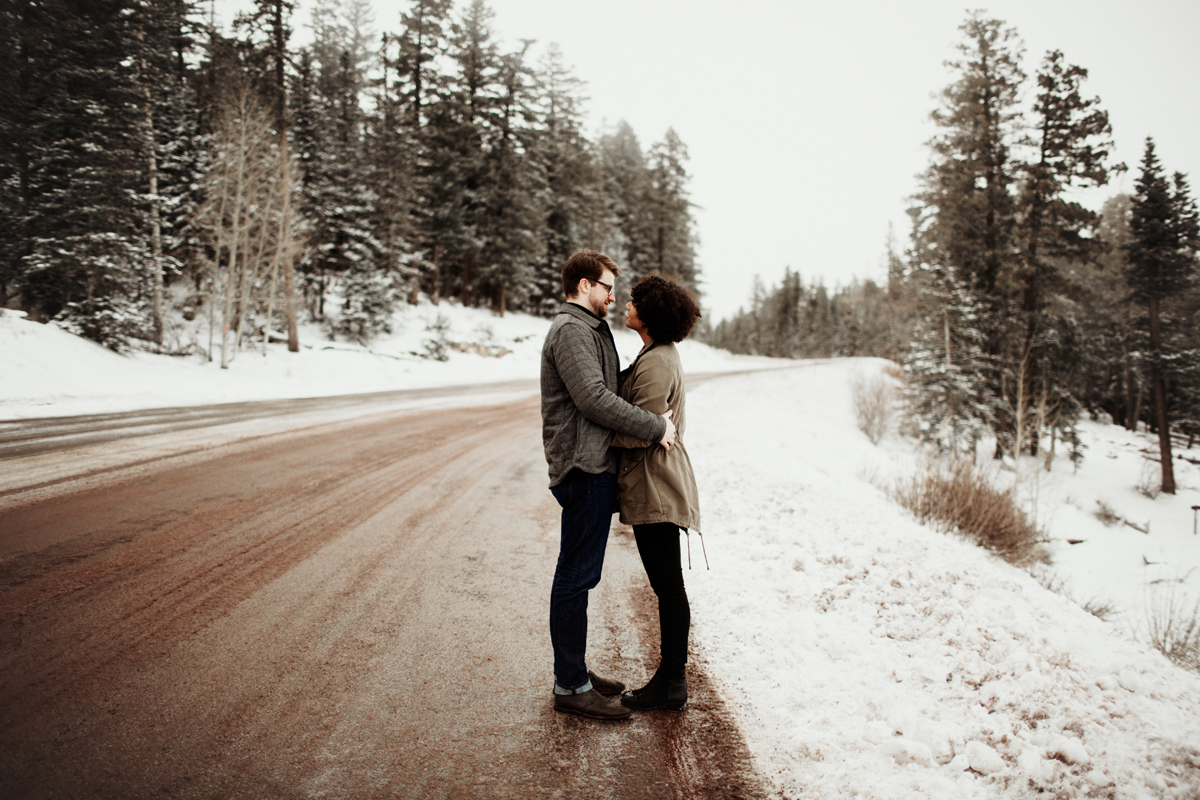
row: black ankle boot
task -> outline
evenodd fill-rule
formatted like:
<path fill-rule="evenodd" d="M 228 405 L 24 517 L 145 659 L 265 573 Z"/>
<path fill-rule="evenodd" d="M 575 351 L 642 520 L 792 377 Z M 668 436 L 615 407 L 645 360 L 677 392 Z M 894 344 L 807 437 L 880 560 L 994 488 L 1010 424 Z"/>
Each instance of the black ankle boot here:
<path fill-rule="evenodd" d="M 630 708 L 641 710 L 682 710 L 687 700 L 687 683 L 685 674 L 675 678 L 667 678 L 657 672 L 643 688 L 623 693 L 621 703 Z"/>

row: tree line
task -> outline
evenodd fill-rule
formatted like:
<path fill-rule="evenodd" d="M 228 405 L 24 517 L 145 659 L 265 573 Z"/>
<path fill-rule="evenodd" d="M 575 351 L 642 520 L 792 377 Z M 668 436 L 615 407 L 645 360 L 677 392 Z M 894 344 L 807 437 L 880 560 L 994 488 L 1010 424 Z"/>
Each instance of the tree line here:
<path fill-rule="evenodd" d="M 895 359 L 905 366 L 906 396 L 917 435 L 946 451 L 974 454 L 981 437 L 994 436 L 997 456 L 1031 453 L 1060 442 L 1080 453 L 1077 423 L 1082 414 L 1105 415 L 1133 430 L 1140 422 L 1158 434 L 1162 491 L 1173 494 L 1172 432 L 1186 437 L 1189 447 L 1200 432 L 1200 241 L 1197 210 L 1186 176 L 1161 165 L 1152 139 L 1147 139 L 1133 195 L 1113 195 L 1098 213 L 1076 201 L 1076 190 L 1103 187 L 1126 165 L 1112 163 L 1113 136 L 1107 113 L 1083 88 L 1088 72 L 1058 51 L 1045 53 L 1031 82 L 1022 66 L 1024 49 L 1015 29 L 978 11 L 964 21 L 957 59 L 946 63 L 954 75 L 932 116 L 938 131 L 930 143 L 931 159 L 910 207 L 912 228 L 903 252 L 888 237 L 886 288 L 867 282 L 830 292 L 789 272 L 780 286 L 757 292 L 752 308 L 713 328 L 713 343 L 740 351 L 789 356 L 877 355 Z"/>
<path fill-rule="evenodd" d="M 297 320 L 307 315 L 333 334 L 364 342 L 386 330 L 394 307 L 421 294 L 495 309 L 550 314 L 561 300 L 559 269 L 571 251 L 587 246 L 613 254 L 631 279 L 656 270 L 699 288 L 686 145 L 672 129 L 646 150 L 624 121 L 590 139 L 584 130 L 584 88 L 554 44 L 537 56 L 530 40 L 508 49 L 493 33 L 493 12 L 480 0 L 455 10 L 450 0 L 410 0 L 392 30 L 377 33 L 369 0 L 317 0 L 308 21 L 312 41 L 297 47 L 295 0 L 258 0 L 223 34 L 194 0 L 25 0 L 4 6 L 0 89 L 0 307 L 17 307 L 116 349 L 137 346 L 165 347 L 171 296 L 186 316 L 208 318 L 209 341 L 191 344 L 226 363 L 252 338 L 265 344 L 276 331 L 298 349 Z"/>

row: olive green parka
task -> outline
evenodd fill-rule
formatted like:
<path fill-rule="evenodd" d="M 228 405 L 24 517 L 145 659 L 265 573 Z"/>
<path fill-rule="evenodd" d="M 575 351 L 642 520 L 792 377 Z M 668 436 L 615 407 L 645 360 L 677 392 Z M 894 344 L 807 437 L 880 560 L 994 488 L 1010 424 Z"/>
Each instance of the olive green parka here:
<path fill-rule="evenodd" d="M 622 373 L 619 393 L 621 398 L 636 406 L 656 414 L 665 414 L 668 409 L 673 410 L 672 421 L 676 427 L 676 441 L 669 451 L 656 442 L 650 442 L 619 433 L 612 442 L 613 446 L 625 448 L 620 459 L 618 475 L 618 499 L 621 523 L 636 525 L 668 522 L 690 530 L 700 530 L 698 492 L 691 463 L 684 443 L 686 428 L 685 391 L 682 365 L 676 346 L 671 343 L 661 344 L 652 342 L 642 350 L 632 366 Z"/>

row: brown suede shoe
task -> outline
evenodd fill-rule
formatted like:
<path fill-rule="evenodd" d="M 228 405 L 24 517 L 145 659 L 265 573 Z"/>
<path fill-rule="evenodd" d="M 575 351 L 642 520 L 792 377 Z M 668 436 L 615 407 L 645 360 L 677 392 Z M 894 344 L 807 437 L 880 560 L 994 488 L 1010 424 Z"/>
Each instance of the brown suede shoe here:
<path fill-rule="evenodd" d="M 597 675 L 593 672 L 589 670 L 588 675 L 594 690 L 602 695 L 609 696 L 619 695 L 625 688 L 625 684 L 619 681 L 602 677 Z"/>
<path fill-rule="evenodd" d="M 572 695 L 566 695 L 554 694 L 554 709 L 561 712 L 572 713 L 591 718 L 606 720 L 626 719 L 633 714 L 631 710 L 623 705 L 617 700 L 601 695 L 593 689 L 583 693 Z"/>

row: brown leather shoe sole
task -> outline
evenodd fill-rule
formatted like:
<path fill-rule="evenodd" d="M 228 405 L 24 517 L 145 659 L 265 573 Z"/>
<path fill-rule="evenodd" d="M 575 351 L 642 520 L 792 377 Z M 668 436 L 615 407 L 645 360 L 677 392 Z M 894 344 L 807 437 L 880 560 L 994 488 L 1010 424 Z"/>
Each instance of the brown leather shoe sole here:
<path fill-rule="evenodd" d="M 586 713 L 586 712 L 578 709 L 566 708 L 555 705 L 553 710 L 563 713 L 574 714 L 591 719 L 595 719 L 607 721 L 621 721 L 630 719 L 632 715 L 632 710 L 629 714 L 622 716 L 609 716 Z"/>
<path fill-rule="evenodd" d="M 628 713 L 618 714 L 614 714 L 594 713 L 589 706 L 581 706 L 561 705 L 557 694 L 553 703 L 554 710 L 564 713 L 569 713 L 593 719 L 608 720 L 621 720 L 628 719 L 632 714 L 632 710 L 619 703 L 613 703 L 614 710 L 622 711 Z"/>

